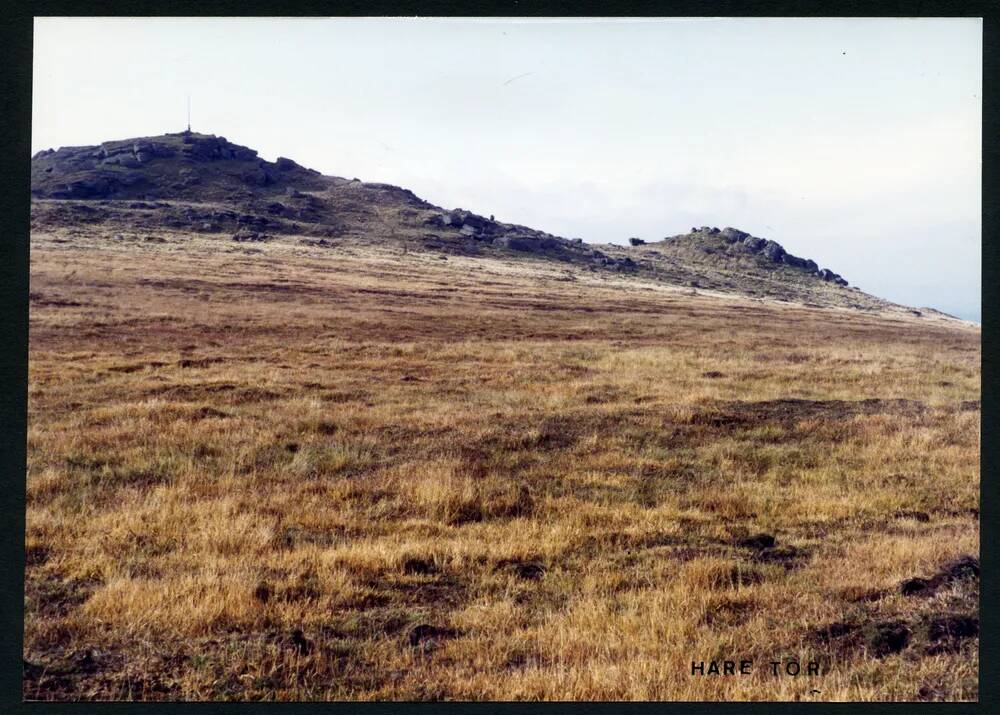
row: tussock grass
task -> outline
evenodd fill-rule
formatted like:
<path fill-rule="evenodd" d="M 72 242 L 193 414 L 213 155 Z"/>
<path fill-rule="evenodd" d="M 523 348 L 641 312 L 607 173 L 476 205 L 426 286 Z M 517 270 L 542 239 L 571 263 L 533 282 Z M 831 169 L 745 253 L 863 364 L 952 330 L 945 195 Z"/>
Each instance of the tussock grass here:
<path fill-rule="evenodd" d="M 25 610 L 25 696 L 34 699 L 373 699 L 972 700 L 977 696 L 977 637 L 930 656 L 926 623 L 942 614 L 977 613 L 977 584 L 955 583 L 926 598 L 901 595 L 900 581 L 930 575 L 960 553 L 978 554 L 980 333 L 939 319 L 815 309 L 698 295 L 582 272 L 569 282 L 538 266 L 453 256 L 447 262 L 370 247 L 328 254 L 281 240 L 246 255 L 220 239 L 175 235 L 165 244 L 108 249 L 97 232 L 83 232 L 66 245 L 35 235 L 31 291 L 63 300 L 31 306 Z M 918 635 L 900 652 L 877 656 L 861 635 L 824 641 L 815 634 L 835 623 L 856 624 L 858 634 L 900 619 Z M 691 678 L 691 661 L 745 657 L 762 664 L 750 678 Z M 820 677 L 771 677 L 766 662 L 789 658 L 822 662 Z M 774 547 L 747 546 L 762 533 L 775 537 Z"/>

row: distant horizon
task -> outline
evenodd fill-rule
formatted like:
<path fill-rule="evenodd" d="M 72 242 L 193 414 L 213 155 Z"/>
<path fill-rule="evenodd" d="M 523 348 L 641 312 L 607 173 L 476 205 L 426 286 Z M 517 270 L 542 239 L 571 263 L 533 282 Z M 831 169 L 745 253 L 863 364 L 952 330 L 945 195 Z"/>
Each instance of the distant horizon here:
<path fill-rule="evenodd" d="M 458 207 L 589 243 L 625 244 L 631 235 L 653 242 L 700 225 L 733 226 L 770 239 L 839 273 L 866 292 L 912 307 L 930 307 L 972 322 L 981 322 L 980 136 L 982 23 L 978 20 L 713 20 L 679 21 L 348 20 L 125 18 L 37 18 L 32 152 L 154 135 L 147 128 L 167 124 L 168 105 L 176 104 L 177 123 L 159 134 L 183 132 L 190 93 L 193 132 L 217 135 L 257 150 L 263 159 L 285 156 L 327 175 L 398 185 L 443 208 Z M 145 47 L 122 78 L 96 72 L 92 66 L 106 61 L 102 32 Z M 276 67 L 259 65 L 251 51 L 264 37 L 302 49 L 295 58 L 275 57 Z M 107 113 L 107 97 L 119 97 L 118 112 Z M 823 84 L 805 82 L 809 71 L 823 75 Z M 67 62 L 87 39 L 86 56 Z M 699 51 L 705 41 L 718 50 L 715 56 Z"/>

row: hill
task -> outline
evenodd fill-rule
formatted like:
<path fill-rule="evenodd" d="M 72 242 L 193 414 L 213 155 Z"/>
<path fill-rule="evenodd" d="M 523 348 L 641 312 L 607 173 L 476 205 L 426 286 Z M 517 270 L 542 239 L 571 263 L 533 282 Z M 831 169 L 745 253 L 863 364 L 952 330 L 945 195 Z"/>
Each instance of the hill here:
<path fill-rule="evenodd" d="M 23 665 L 23 698 L 30 700 L 974 700 L 978 697 L 981 336 L 976 326 L 887 304 L 813 272 L 812 265 L 749 235 L 708 227 L 649 244 L 596 247 L 430 205 L 402 189 L 322 176 L 296 164 L 263 162 L 229 143 L 174 136 L 176 153 L 150 159 L 136 141 L 37 156 L 31 247 Z M 732 659 L 755 663 L 746 677 L 693 676 L 692 662 Z"/>
<path fill-rule="evenodd" d="M 461 209 L 444 210 L 397 186 L 321 175 L 283 156 L 272 162 L 261 159 L 256 151 L 213 135 L 186 132 L 38 152 L 32 159 L 33 226 L 37 228 L 86 223 L 153 231 L 161 229 L 217 235 L 239 241 L 264 241 L 277 236 L 296 237 L 305 244 L 323 247 L 363 243 L 385 243 L 448 255 L 498 255 L 565 264 L 698 289 L 807 304 L 875 311 L 903 309 L 852 287 L 841 276 L 807 259 L 796 257 L 775 242 L 732 228 L 704 227 L 648 245 L 636 240 L 632 246 L 591 244 L 519 225 L 505 223 Z"/>

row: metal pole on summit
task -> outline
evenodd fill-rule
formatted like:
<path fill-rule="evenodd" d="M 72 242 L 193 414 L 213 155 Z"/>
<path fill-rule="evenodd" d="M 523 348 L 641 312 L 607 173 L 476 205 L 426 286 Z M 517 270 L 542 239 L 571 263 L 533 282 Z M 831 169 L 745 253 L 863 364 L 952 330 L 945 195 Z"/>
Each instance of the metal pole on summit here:
<path fill-rule="evenodd" d="M 191 133 L 190 110 L 190 95 L 188 95 L 187 100 L 187 133 Z"/>

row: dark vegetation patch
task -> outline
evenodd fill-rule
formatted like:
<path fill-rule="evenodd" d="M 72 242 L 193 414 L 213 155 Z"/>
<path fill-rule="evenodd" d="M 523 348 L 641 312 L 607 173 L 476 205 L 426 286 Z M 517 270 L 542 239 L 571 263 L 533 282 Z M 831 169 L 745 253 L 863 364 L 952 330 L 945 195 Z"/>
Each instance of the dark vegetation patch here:
<path fill-rule="evenodd" d="M 145 364 L 141 363 L 137 364 L 115 365 L 107 367 L 107 371 L 113 373 L 121 373 L 125 374 L 137 372 L 145 368 Z"/>
<path fill-rule="evenodd" d="M 899 587 L 900 592 L 905 596 L 932 596 L 942 588 L 961 581 L 973 581 L 978 585 L 980 574 L 980 566 L 979 559 L 971 555 L 963 555 L 944 564 L 936 573 L 929 577 L 913 577 L 902 582 Z"/>
<path fill-rule="evenodd" d="M 707 626 L 726 627 L 732 627 L 740 625 L 750 619 L 757 610 L 757 605 L 752 598 L 744 597 L 732 597 L 727 595 L 710 599 L 706 606 L 701 622 Z"/>
<path fill-rule="evenodd" d="M 854 654 L 861 655 L 866 654 L 879 659 L 900 652 L 909 645 L 913 632 L 905 620 L 891 619 L 864 623 L 838 621 L 827 625 L 813 632 L 811 637 L 813 642 L 831 649 L 835 655 L 845 657 Z"/>
<path fill-rule="evenodd" d="M 547 571 L 545 565 L 539 561 L 522 561 L 514 559 L 500 560 L 496 565 L 496 569 L 509 572 L 521 579 L 531 581 L 536 581 L 542 578 Z"/>
<path fill-rule="evenodd" d="M 231 414 L 221 410 L 208 406 L 202 406 L 196 410 L 193 416 L 193 419 L 197 420 L 213 418 L 227 418 L 231 416 Z"/>
<path fill-rule="evenodd" d="M 897 519 L 911 519 L 922 523 L 926 523 L 930 521 L 930 515 L 924 511 L 914 510 L 899 510 L 893 513 L 893 517 Z"/>
<path fill-rule="evenodd" d="M 928 599 L 900 614 L 889 616 L 874 602 L 889 594 L 875 589 L 854 588 L 841 593 L 844 598 L 855 604 L 855 615 L 851 618 L 829 624 L 812 632 L 808 640 L 837 657 L 846 658 L 865 655 L 880 658 L 906 651 L 932 656 L 960 651 L 969 641 L 979 637 L 980 623 L 976 612 L 979 596 L 978 559 L 966 555 L 948 562 L 931 579 L 919 579 L 921 595 L 927 594 L 946 585 L 962 587 L 947 594 L 945 599 Z"/>
<path fill-rule="evenodd" d="M 33 544 L 25 546 L 25 565 L 29 567 L 42 565 L 47 561 L 51 550 L 43 544 Z"/>
<path fill-rule="evenodd" d="M 234 403 L 242 403 L 263 402 L 279 399 L 283 395 L 272 390 L 258 387 L 241 387 L 231 382 L 192 382 L 183 384 L 163 385 L 146 389 L 143 394 L 148 397 L 167 397 L 182 401 L 202 401 L 211 396 L 217 396 L 224 395 L 225 399 Z"/>
<path fill-rule="evenodd" d="M 434 650 L 446 639 L 453 638 L 461 634 L 457 629 L 425 623 L 417 625 L 410 629 L 407 635 L 407 640 L 410 647 L 419 649 L 425 653 L 428 653 Z"/>
<path fill-rule="evenodd" d="M 85 305 L 78 301 L 58 298 L 54 297 L 50 297 L 38 292 L 29 292 L 29 300 L 32 305 L 40 307 L 44 306 L 51 307 L 77 307 Z"/>
<path fill-rule="evenodd" d="M 875 624 L 864 629 L 865 643 L 868 651 L 877 658 L 882 658 L 892 654 L 898 653 L 909 645 L 912 635 L 912 631 L 905 621 L 895 620 Z"/>
<path fill-rule="evenodd" d="M 294 629 L 289 635 L 287 642 L 289 647 L 301 655 L 308 655 L 314 650 L 315 646 L 314 642 L 306 637 L 301 629 Z"/>
<path fill-rule="evenodd" d="M 980 622 L 978 617 L 972 614 L 944 614 L 931 617 L 922 624 L 925 629 L 928 645 L 925 652 L 929 655 L 959 651 L 966 640 L 980 636 Z"/>
<path fill-rule="evenodd" d="M 844 600 L 850 603 L 865 603 L 879 600 L 887 595 L 886 592 L 880 589 L 864 587 L 850 586 L 841 590 L 840 595 Z"/>
<path fill-rule="evenodd" d="M 86 601 L 102 582 L 96 579 L 64 578 L 58 575 L 40 573 L 36 571 L 25 580 L 25 611 L 47 619 L 55 619 L 64 617 Z"/>
<path fill-rule="evenodd" d="M 781 399 L 755 402 L 736 401 L 723 403 L 712 409 L 698 414 L 692 421 L 699 424 L 708 424 L 715 427 L 756 426 L 765 423 L 777 423 L 787 427 L 793 426 L 796 422 L 805 419 L 843 420 L 859 415 L 888 414 L 903 414 L 914 415 L 923 412 L 926 408 L 923 402 L 905 399 L 877 399 L 873 398 L 856 401 L 832 400 Z"/>
<path fill-rule="evenodd" d="M 762 550 L 774 547 L 776 540 L 773 535 L 765 533 L 758 533 L 738 540 L 737 545 L 743 548 L 758 550 Z"/>
<path fill-rule="evenodd" d="M 187 358 L 183 359 L 178 362 L 179 367 L 184 368 L 195 368 L 206 367 L 210 365 L 223 363 L 224 359 L 220 357 L 210 357 L 206 358 Z"/>
<path fill-rule="evenodd" d="M 404 573 L 411 575 L 427 575 L 437 573 L 439 569 L 432 559 L 410 558 L 404 561 L 403 566 Z"/>
<path fill-rule="evenodd" d="M 66 651 L 23 659 L 23 697 L 27 700 L 61 698 L 77 693 L 84 682 L 90 685 L 99 684 L 105 688 L 112 687 L 109 692 L 114 693 L 121 689 L 112 685 L 121 678 L 119 674 L 125 664 L 124 654 L 107 649 L 85 646 Z"/>
<path fill-rule="evenodd" d="M 762 549 L 755 554 L 754 558 L 758 563 L 774 564 L 779 565 L 788 570 L 799 568 L 804 565 L 809 556 L 809 552 L 803 549 L 790 545 L 780 545 L 775 547 Z"/>

